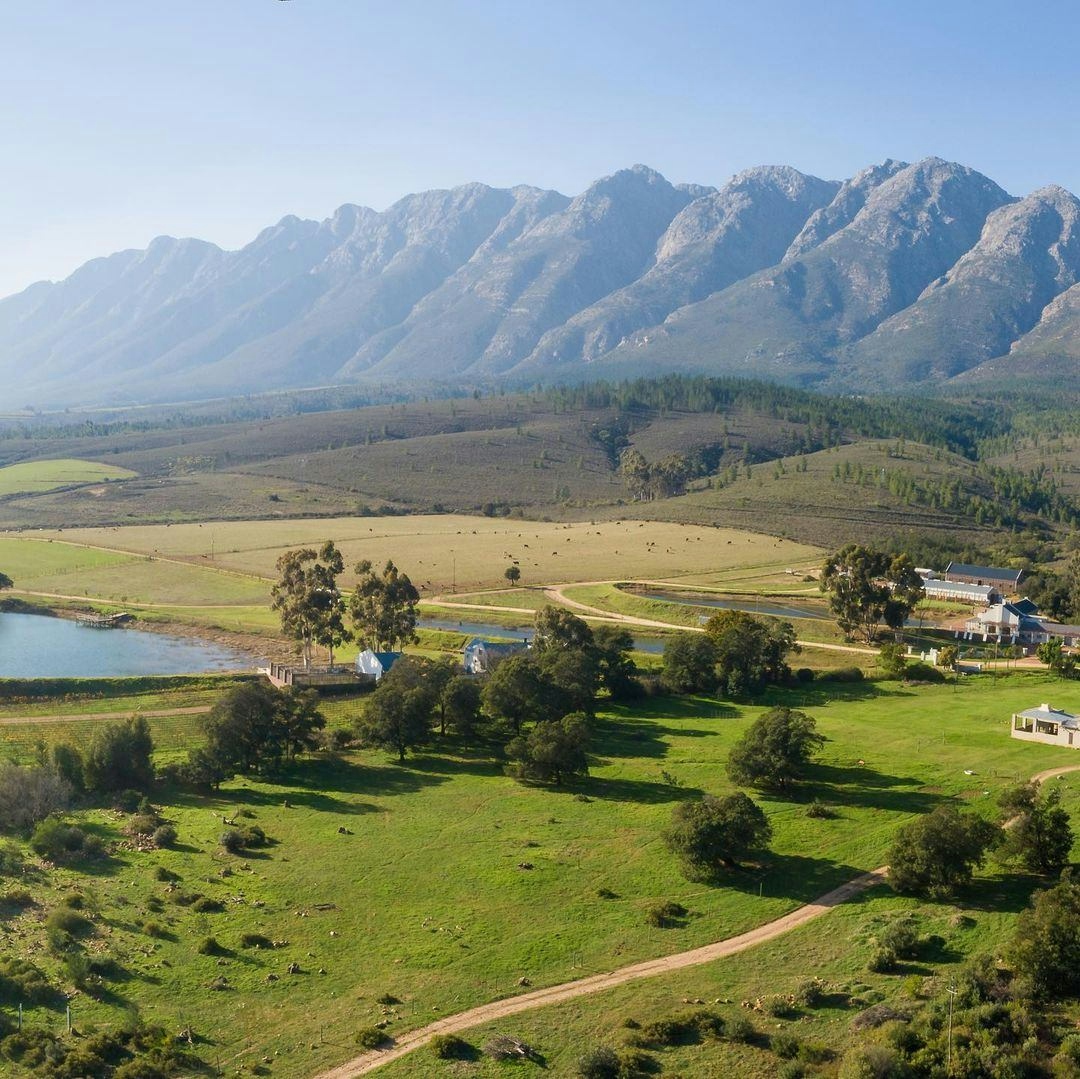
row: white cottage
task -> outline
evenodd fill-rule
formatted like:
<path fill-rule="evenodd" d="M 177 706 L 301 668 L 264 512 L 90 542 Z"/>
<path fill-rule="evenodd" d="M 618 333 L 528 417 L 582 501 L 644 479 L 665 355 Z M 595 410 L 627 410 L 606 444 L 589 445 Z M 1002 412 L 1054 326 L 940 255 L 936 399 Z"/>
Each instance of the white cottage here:
<path fill-rule="evenodd" d="M 375 652 L 369 649 L 364 649 L 356 658 L 356 670 L 358 674 L 371 676 L 377 683 L 403 653 L 400 652 Z"/>
<path fill-rule="evenodd" d="M 1052 708 L 1049 703 L 1042 703 L 1037 707 L 1013 714 L 1011 736 L 1023 740 L 1074 748 L 1080 748 L 1080 717 L 1066 711 Z"/>

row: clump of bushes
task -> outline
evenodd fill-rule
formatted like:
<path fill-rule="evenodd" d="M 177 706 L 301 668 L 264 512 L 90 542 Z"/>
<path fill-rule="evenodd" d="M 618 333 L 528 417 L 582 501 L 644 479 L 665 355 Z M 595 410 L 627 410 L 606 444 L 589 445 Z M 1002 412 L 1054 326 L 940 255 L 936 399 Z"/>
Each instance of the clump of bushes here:
<path fill-rule="evenodd" d="M 198 944 L 196 949 L 198 954 L 203 955 L 220 956 L 228 954 L 228 950 L 221 945 L 212 935 L 201 940 Z"/>
<path fill-rule="evenodd" d="M 257 825 L 249 825 L 238 828 L 232 828 L 222 834 L 220 842 L 223 849 L 232 854 L 241 854 L 244 850 L 265 847 L 267 843 L 267 838 L 262 828 Z"/>
<path fill-rule="evenodd" d="M 688 912 L 686 908 L 680 904 L 669 901 L 652 905 L 646 912 L 645 919 L 647 924 L 658 928 L 667 928 L 677 925 L 679 921 L 686 916 Z"/>
<path fill-rule="evenodd" d="M 142 931 L 148 936 L 154 939 L 168 939 L 168 930 L 161 923 L 154 921 L 147 921 L 142 924 Z"/>
<path fill-rule="evenodd" d="M 863 672 L 859 667 L 850 666 L 838 668 L 820 673 L 816 676 L 818 681 L 841 683 L 857 683 L 866 680 Z"/>
<path fill-rule="evenodd" d="M 220 900 L 206 896 L 201 896 L 196 899 L 192 905 L 192 910 L 198 913 L 204 914 L 211 913 L 219 913 L 225 910 L 225 904 Z"/>
<path fill-rule="evenodd" d="M 160 824 L 160 819 L 155 813 L 136 813 L 129 818 L 126 829 L 130 835 L 145 836 L 152 836 Z"/>
<path fill-rule="evenodd" d="M 262 934 L 249 932 L 241 935 L 240 942 L 242 947 L 247 948 L 254 948 L 267 949 L 273 947 L 273 941 L 268 937 Z"/>
<path fill-rule="evenodd" d="M 381 1029 L 377 1027 L 368 1027 L 360 1030 L 356 1036 L 356 1042 L 362 1049 L 376 1049 L 388 1042 L 390 1037 Z"/>
<path fill-rule="evenodd" d="M 46 938 L 51 949 L 58 953 L 67 950 L 75 940 L 89 935 L 93 928 L 92 923 L 80 913 L 67 907 L 57 907 L 49 914 L 45 922 Z"/>
<path fill-rule="evenodd" d="M 754 1041 L 757 1036 L 757 1032 L 752 1022 L 746 1016 L 738 1015 L 727 1022 L 726 1029 L 727 1037 L 734 1042 L 748 1043 Z"/>
<path fill-rule="evenodd" d="M 808 818 L 815 819 L 834 819 L 837 815 L 835 810 L 815 798 L 806 807 L 805 814 Z"/>
<path fill-rule="evenodd" d="M 789 1060 L 795 1058 L 799 1051 L 800 1043 L 797 1037 L 789 1031 L 779 1031 L 770 1038 L 770 1046 L 773 1052 L 782 1059 Z"/>
<path fill-rule="evenodd" d="M 473 1047 L 466 1040 L 451 1034 L 435 1035 L 430 1044 L 435 1057 L 442 1060 L 466 1059 L 474 1053 Z"/>
<path fill-rule="evenodd" d="M 822 1005 L 828 992 L 826 984 L 821 978 L 815 977 L 799 983 L 793 995 L 796 1003 L 802 1007 L 812 1009 Z"/>
<path fill-rule="evenodd" d="M 176 882 L 182 879 L 180 875 L 160 865 L 155 868 L 154 875 L 155 879 L 160 882 Z"/>
<path fill-rule="evenodd" d="M 36 1004 L 48 1003 L 56 994 L 43 973 L 29 961 L 18 957 L 11 956 L 0 959 L 0 1003 L 14 1006 L 21 1002 Z"/>
<path fill-rule="evenodd" d="M 577 1064 L 577 1075 L 582 1079 L 620 1079 L 620 1063 L 618 1055 L 614 1049 L 605 1046 L 591 1049 L 580 1057 Z"/>
<path fill-rule="evenodd" d="M 33 831 L 30 842 L 31 847 L 37 854 L 54 861 L 85 850 L 87 835 L 81 828 L 67 823 L 57 816 L 50 816 L 38 824 Z"/>

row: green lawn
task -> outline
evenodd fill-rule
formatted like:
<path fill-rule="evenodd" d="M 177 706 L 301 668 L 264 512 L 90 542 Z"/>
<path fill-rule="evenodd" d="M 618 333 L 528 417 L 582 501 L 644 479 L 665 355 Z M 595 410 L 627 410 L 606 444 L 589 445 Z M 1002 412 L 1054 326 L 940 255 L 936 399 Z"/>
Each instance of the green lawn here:
<path fill-rule="evenodd" d="M 397 765 L 378 752 L 353 753 L 338 761 L 311 759 L 277 781 L 233 780 L 214 798 L 177 795 L 163 809 L 180 831 L 178 851 L 143 852 L 122 848 L 89 879 L 65 868 L 31 886 L 46 906 L 58 886 L 89 889 L 100 912 L 98 947 L 112 953 L 131 975 L 104 1004 L 78 998 L 78 1022 L 114 1021 L 122 1003 L 138 1004 L 144 1017 L 189 1023 L 209 1040 L 206 1056 L 214 1063 L 276 1057 L 273 1074 L 300 1077 L 352 1053 L 351 1033 L 379 1010 L 373 998 L 389 992 L 406 1002 L 394 1012 L 393 1032 L 516 990 L 522 976 L 537 986 L 700 944 L 761 924 L 881 861 L 897 824 L 951 797 L 990 813 L 996 793 L 1013 778 L 1073 758 L 1057 749 L 1025 745 L 1006 737 L 1010 711 L 1048 698 L 1061 707 L 1080 706 L 1080 688 L 1031 674 L 944 687 L 822 685 L 800 693 L 782 692 L 753 707 L 703 700 L 657 700 L 636 711 L 618 709 L 600 717 L 592 778 L 565 792 L 518 785 L 496 763 L 446 747 Z M 830 740 L 797 802 L 760 798 L 775 828 L 774 852 L 762 872 L 738 875 L 730 888 L 686 883 L 658 838 L 675 802 L 689 794 L 729 790 L 722 764 L 732 743 L 767 703 L 805 706 Z M 276 842 L 269 851 L 244 860 L 224 856 L 216 845 L 222 814 L 232 817 L 247 810 Z M 221 897 L 227 904 L 223 914 L 201 915 L 174 904 L 152 873 L 159 864 L 181 874 L 184 889 Z M 193 953 L 194 941 L 211 934 L 232 948 L 247 930 L 290 942 L 271 952 L 240 951 L 223 962 Z M 643 910 L 658 899 L 681 901 L 692 913 L 684 928 L 664 931 L 645 925 Z M 197 722 L 181 716 L 175 723 L 154 722 L 167 760 L 196 737 Z M 35 908 L 11 922 L 14 947 L 40 957 L 41 928 Z M 811 796 L 837 806 L 836 819 L 815 821 L 804 814 Z M 135 923 L 146 917 L 162 922 L 175 939 L 149 940 Z M 108 811 L 89 815 L 106 836 L 116 837 L 123 820 Z M 327 705 L 334 723 L 348 723 L 360 704 L 344 700 Z M 221 973 L 234 988 L 225 997 L 207 987 Z M 412 1075 L 429 1075 L 427 1058 L 417 1056 Z M 59 1025 L 58 1014 L 44 1011 L 33 1020 Z M 614 890 L 618 900 L 599 899 L 598 888 Z M 57 975 L 56 961 L 42 957 L 42 965 Z M 304 973 L 284 975 L 294 961 Z"/>
<path fill-rule="evenodd" d="M 43 492 L 74 485 L 102 483 L 113 480 L 133 478 L 137 473 L 127 469 L 92 461 L 75 459 L 52 459 L 10 465 L 0 469 L 0 497 L 8 495 Z"/>

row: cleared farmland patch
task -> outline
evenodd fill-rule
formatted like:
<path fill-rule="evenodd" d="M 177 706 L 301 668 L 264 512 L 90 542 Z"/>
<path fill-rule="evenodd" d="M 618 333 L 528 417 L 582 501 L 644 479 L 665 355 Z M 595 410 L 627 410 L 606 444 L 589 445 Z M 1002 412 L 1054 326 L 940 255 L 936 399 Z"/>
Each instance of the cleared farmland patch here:
<path fill-rule="evenodd" d="M 0 497 L 35 492 L 47 491 L 69 486 L 101 483 L 134 477 L 136 473 L 128 469 L 92 461 L 70 458 L 63 458 L 20 463 L 0 468 Z"/>

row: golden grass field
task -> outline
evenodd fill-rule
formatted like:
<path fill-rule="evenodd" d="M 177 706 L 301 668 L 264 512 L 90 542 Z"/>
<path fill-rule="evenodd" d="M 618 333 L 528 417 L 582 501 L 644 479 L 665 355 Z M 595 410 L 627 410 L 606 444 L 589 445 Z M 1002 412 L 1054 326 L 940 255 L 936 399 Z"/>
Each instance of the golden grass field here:
<path fill-rule="evenodd" d="M 69 553 L 73 565 L 91 551 L 144 560 L 125 563 L 123 576 L 129 596 L 158 602 L 202 604 L 254 602 L 249 586 L 266 594 L 280 553 L 293 547 L 316 546 L 332 538 L 344 553 L 350 585 L 352 567 L 363 558 L 379 565 L 391 558 L 426 593 L 505 587 L 504 571 L 516 559 L 524 585 L 619 579 L 683 580 L 695 583 L 733 579 L 793 581 L 787 570 L 803 571 L 819 566 L 823 552 L 810 546 L 738 530 L 657 522 L 623 521 L 559 523 L 453 515 L 235 522 L 75 529 L 0 537 L 0 566 L 13 554 L 15 570 L 5 569 L 22 589 L 57 576 L 58 547 Z M 109 566 L 79 572 L 83 589 L 93 594 L 96 574 L 109 574 Z M 179 571 L 191 592 L 185 595 L 185 584 L 162 571 L 168 565 Z M 39 556 L 53 573 L 35 572 Z M 113 597 L 117 584 L 108 580 L 106 594 Z"/>

